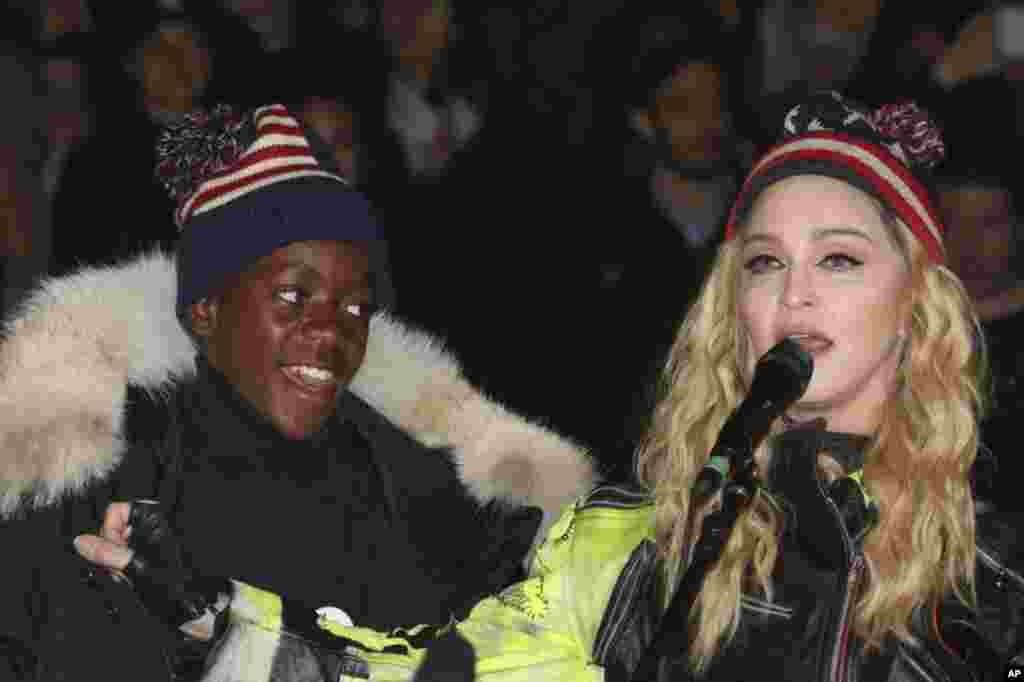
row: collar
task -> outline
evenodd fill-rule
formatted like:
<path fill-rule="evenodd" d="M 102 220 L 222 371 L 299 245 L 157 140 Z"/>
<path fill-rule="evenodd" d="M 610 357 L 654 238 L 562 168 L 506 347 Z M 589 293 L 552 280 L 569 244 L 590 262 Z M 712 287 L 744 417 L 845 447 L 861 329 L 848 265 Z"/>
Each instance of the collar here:
<path fill-rule="evenodd" d="M 783 500 L 792 522 L 789 527 L 802 549 L 818 564 L 831 569 L 849 567 L 864 535 L 869 531 L 874 520 L 870 506 L 862 495 L 851 493 L 860 491 L 860 485 L 849 475 L 840 478 L 830 484 L 822 481 L 818 469 L 818 455 L 826 452 L 840 464 L 848 474 L 856 474 L 862 470 L 864 453 L 871 440 L 869 436 L 826 431 L 818 424 L 817 428 L 808 425 L 792 428 L 773 437 L 771 443 L 771 459 L 766 478 L 768 489 Z"/>
<path fill-rule="evenodd" d="M 338 420 L 337 412 L 325 421 L 324 425 L 310 437 L 300 440 L 289 438 L 280 433 L 270 420 L 256 409 L 250 401 L 244 397 L 223 373 L 212 365 L 201 353 L 196 358 L 196 376 L 195 385 L 199 400 L 200 419 L 212 419 L 220 425 L 238 425 L 238 430 L 231 427 L 230 431 L 246 435 L 246 439 L 286 449 L 302 449 L 306 447 L 317 447 L 328 442 Z"/>

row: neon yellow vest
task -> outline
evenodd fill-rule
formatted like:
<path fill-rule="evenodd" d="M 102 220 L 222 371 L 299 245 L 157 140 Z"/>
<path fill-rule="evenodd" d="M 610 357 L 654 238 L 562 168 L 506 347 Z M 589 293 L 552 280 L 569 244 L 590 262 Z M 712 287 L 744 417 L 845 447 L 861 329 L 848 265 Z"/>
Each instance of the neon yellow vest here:
<path fill-rule="evenodd" d="M 550 528 L 533 561 L 528 578 L 479 603 L 465 620 L 453 625 L 473 646 L 477 657 L 475 675 L 481 682 L 549 679 L 580 682 L 603 679 L 603 669 L 591 661 L 594 644 L 609 598 L 628 559 L 641 542 L 653 539 L 653 504 L 645 502 L 623 506 L 595 504 L 589 495 L 566 507 L 557 522 Z M 272 660 L 272 642 L 283 635 L 279 597 L 241 583 L 231 610 L 232 628 L 218 658 Z M 373 680 L 411 680 L 426 651 L 410 644 L 407 637 L 421 631 L 424 626 L 385 633 L 340 624 L 321 617 L 318 625 L 328 632 L 358 643 L 360 647 L 349 647 L 349 653 L 367 664 Z M 262 682 L 269 678 L 250 668 L 243 679 Z"/>

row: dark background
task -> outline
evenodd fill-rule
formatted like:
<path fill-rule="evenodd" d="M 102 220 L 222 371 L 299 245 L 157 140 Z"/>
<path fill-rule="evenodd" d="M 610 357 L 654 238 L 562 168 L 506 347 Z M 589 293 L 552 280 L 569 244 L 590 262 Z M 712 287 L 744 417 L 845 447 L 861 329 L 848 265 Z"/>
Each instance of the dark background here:
<path fill-rule="evenodd" d="M 1021 81 L 1016 43 L 1024 42 L 1011 13 L 995 15 L 994 8 L 1014 3 L 932 3 L 925 18 L 914 3 L 838 1 L 631 2 L 623 0 L 548 0 L 491 8 L 488 3 L 420 0 L 278 0 L 91 2 L 84 0 L 12 0 L 0 12 L 0 78 L 5 90 L 0 137 L 0 209 L 5 307 L 9 308 L 37 277 L 122 258 L 150 245 L 172 246 L 176 235 L 169 200 L 152 179 L 152 139 L 160 123 L 180 110 L 224 101 L 243 106 L 281 101 L 307 116 L 328 115 L 330 141 L 353 166 L 350 179 L 372 199 L 390 242 L 395 307 L 402 315 L 444 338 L 463 361 L 471 379 L 494 397 L 591 447 L 615 476 L 626 472 L 656 390 L 656 378 L 673 332 L 695 291 L 717 236 L 696 245 L 651 204 L 651 169 L 660 164 L 687 178 L 741 176 L 758 151 L 774 140 L 783 111 L 806 91 L 831 86 L 873 105 L 908 96 L 930 108 L 950 131 L 951 157 L 1015 195 Z M 729 123 L 714 132 L 721 161 L 713 167 L 666 162 L 656 137 L 641 135 L 631 123 L 677 65 L 712 61 L 724 79 L 720 119 Z M 472 110 L 472 130 L 456 136 L 439 166 L 422 169 L 409 161 L 390 113 L 393 84 L 415 69 L 416 50 L 429 52 L 430 74 L 418 98 L 445 122 Z M 1011 313 L 1000 325 L 1000 423 L 1014 423 L 1018 414 L 1018 323 Z M 666 111 L 681 122 L 707 114 L 690 100 Z M 1002 454 L 1004 473 L 1016 471 L 1015 453 Z M 1011 438 L 993 425 L 989 441 L 997 441 Z M 951 238 L 964 236 L 950 216 Z M 422 19 L 433 12 L 441 24 Z"/>

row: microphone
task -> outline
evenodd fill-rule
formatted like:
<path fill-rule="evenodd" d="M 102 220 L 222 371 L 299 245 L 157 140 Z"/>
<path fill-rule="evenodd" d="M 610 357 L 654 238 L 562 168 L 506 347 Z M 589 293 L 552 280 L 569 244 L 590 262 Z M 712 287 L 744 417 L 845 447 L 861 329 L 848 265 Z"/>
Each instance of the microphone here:
<path fill-rule="evenodd" d="M 124 570 L 144 606 L 155 616 L 173 629 L 198 620 L 214 610 L 222 595 L 231 595 L 231 590 L 228 581 L 199 575 L 185 568 L 180 547 L 161 504 L 152 501 L 136 500 L 131 503 L 130 524 L 132 531 L 129 545 L 134 550 L 132 558 Z"/>
<path fill-rule="evenodd" d="M 693 498 L 699 500 L 717 492 L 732 472 L 740 472 L 753 456 L 754 448 L 767 433 L 773 421 L 805 393 L 813 372 L 813 357 L 790 338 L 784 338 L 760 358 L 756 364 L 750 390 L 747 396 L 729 417 L 720 432 L 710 456 L 694 484 Z"/>

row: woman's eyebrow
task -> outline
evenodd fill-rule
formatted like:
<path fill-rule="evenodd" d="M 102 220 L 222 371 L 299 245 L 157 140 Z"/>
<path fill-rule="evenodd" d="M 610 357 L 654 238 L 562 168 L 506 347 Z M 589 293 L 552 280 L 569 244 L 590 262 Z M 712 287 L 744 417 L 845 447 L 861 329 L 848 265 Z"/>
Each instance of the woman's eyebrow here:
<path fill-rule="evenodd" d="M 748 245 L 752 243 L 764 242 L 769 243 L 776 243 L 781 240 L 777 237 L 767 233 L 754 233 L 752 234 L 745 234 L 742 238 L 742 246 L 746 247 Z"/>
<path fill-rule="evenodd" d="M 871 243 L 876 243 L 870 234 L 861 229 L 843 226 L 829 226 L 831 227 L 814 228 L 811 233 L 811 238 L 818 241 L 832 237 L 852 237 L 861 239 Z M 762 232 L 744 235 L 742 239 L 743 246 L 753 243 L 763 242 L 768 243 L 777 243 L 781 240 L 778 236 Z"/>
<path fill-rule="evenodd" d="M 843 236 L 859 238 L 873 244 L 875 240 L 870 234 L 863 230 L 858 228 L 842 226 L 837 227 L 817 228 L 812 232 L 812 236 L 815 240 L 819 240 L 837 236 Z"/>

